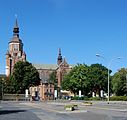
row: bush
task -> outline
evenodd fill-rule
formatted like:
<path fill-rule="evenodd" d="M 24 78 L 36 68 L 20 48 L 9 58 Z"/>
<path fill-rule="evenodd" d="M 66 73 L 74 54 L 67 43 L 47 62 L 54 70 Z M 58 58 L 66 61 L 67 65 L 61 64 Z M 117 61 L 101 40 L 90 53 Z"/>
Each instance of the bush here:
<path fill-rule="evenodd" d="M 75 96 L 71 99 L 74 100 L 89 100 L 89 98 L 87 96 L 83 97 Z"/>
<path fill-rule="evenodd" d="M 96 100 L 95 101 L 103 100 L 104 101 L 108 99 L 106 98 L 95 97 L 91 97 L 91 98 L 88 99 L 90 100 L 94 100 L 92 101 Z"/>
<path fill-rule="evenodd" d="M 109 100 L 114 101 L 127 101 L 127 96 L 114 96 L 109 98 L 111 99 Z"/>

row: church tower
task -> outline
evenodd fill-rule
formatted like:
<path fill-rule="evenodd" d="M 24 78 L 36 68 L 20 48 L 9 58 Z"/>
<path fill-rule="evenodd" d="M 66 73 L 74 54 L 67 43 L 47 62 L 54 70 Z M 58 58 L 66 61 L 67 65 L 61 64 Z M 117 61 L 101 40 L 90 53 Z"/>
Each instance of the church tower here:
<path fill-rule="evenodd" d="M 21 61 L 26 61 L 26 55 L 24 51 L 23 50 L 23 45 L 22 41 L 19 37 L 19 30 L 17 18 L 16 17 L 15 25 L 13 29 L 13 36 L 10 42 L 9 43 L 9 48 L 6 53 L 6 76 L 8 76 L 12 74 L 13 70 L 13 68 L 16 62 Z"/>
<path fill-rule="evenodd" d="M 57 63 L 59 66 L 62 61 L 63 61 L 61 53 L 61 49 L 59 47 L 59 51 L 57 61 Z"/>

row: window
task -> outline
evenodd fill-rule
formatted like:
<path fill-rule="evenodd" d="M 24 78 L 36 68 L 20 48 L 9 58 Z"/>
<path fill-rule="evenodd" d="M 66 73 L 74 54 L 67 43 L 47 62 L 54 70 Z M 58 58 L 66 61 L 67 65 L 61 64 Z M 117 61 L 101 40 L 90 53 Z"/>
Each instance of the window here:
<path fill-rule="evenodd" d="M 22 56 L 21 55 L 20 51 L 18 54 L 18 57 Z"/>
<path fill-rule="evenodd" d="M 13 56 L 17 56 L 17 53 L 13 53 Z"/>
<path fill-rule="evenodd" d="M 50 94 L 52 91 L 52 89 L 50 89 Z"/>
<path fill-rule="evenodd" d="M 15 50 L 18 51 L 18 45 L 16 44 L 14 44 L 14 52 Z"/>

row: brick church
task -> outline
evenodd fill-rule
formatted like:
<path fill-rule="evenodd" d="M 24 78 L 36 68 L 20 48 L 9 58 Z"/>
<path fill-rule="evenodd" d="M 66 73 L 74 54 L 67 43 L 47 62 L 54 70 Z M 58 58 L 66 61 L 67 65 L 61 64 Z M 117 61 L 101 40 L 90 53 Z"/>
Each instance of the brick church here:
<path fill-rule="evenodd" d="M 15 25 L 13 29 L 13 36 L 10 42 L 9 43 L 9 48 L 6 53 L 6 76 L 8 76 L 12 74 L 14 65 L 17 61 L 26 61 L 26 55 L 24 51 L 23 50 L 23 45 L 22 41 L 19 37 L 19 29 L 17 19 L 16 20 Z"/>
<path fill-rule="evenodd" d="M 54 97 L 54 85 L 52 83 L 48 83 L 49 77 L 51 73 L 55 71 L 56 73 L 56 77 L 59 90 L 61 87 L 61 83 L 63 79 L 64 74 L 69 72 L 72 68 L 73 67 L 69 65 L 65 59 L 65 58 L 63 59 L 61 54 L 61 50 L 59 47 L 58 53 L 57 64 L 33 64 L 34 67 L 38 70 L 41 81 L 40 86 L 31 87 L 30 90 L 30 92 L 31 96 L 35 96 L 38 95 L 41 100 L 48 99 L 53 99 Z M 13 36 L 10 42 L 9 43 L 9 47 L 6 53 L 6 76 L 10 76 L 13 72 L 13 69 L 16 62 L 21 61 L 26 61 L 26 54 L 23 50 L 23 45 L 22 41 L 19 36 L 19 28 L 17 20 L 17 18 L 16 17 L 15 25 L 13 29 Z M 46 94 L 47 93 L 49 94 Z"/>

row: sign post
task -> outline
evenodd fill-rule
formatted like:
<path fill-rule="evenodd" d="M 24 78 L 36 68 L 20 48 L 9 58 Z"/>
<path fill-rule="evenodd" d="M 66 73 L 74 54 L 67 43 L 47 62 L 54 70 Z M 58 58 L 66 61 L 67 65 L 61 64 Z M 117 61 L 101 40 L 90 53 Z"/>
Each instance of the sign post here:
<path fill-rule="evenodd" d="M 57 90 L 55 90 L 54 93 L 54 98 L 56 101 L 57 95 Z"/>
<path fill-rule="evenodd" d="M 25 97 L 27 101 L 28 96 L 29 98 L 28 89 L 26 89 L 25 92 Z"/>
<path fill-rule="evenodd" d="M 81 90 L 79 90 L 79 97 L 81 97 Z"/>

